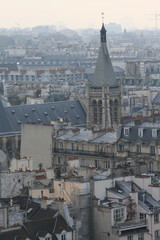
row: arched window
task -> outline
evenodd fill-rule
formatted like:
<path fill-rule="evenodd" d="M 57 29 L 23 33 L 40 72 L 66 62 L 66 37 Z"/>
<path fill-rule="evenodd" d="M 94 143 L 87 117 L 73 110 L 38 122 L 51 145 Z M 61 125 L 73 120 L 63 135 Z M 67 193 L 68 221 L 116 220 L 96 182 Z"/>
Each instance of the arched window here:
<path fill-rule="evenodd" d="M 13 148 L 12 144 L 12 140 L 10 137 L 7 141 L 6 145 L 6 149 L 7 153 L 10 158 L 12 157 L 12 149 L 13 151 L 12 147 Z"/>
<path fill-rule="evenodd" d="M 113 107 L 114 105 L 112 100 L 110 100 L 110 111 L 111 123 L 113 123 L 113 111 L 114 113 Z"/>
<path fill-rule="evenodd" d="M 99 120 L 99 124 L 102 124 L 102 100 L 99 100 L 98 103 L 98 112 Z"/>
<path fill-rule="evenodd" d="M 119 107 L 119 103 L 117 99 L 115 99 L 114 102 L 114 122 L 116 122 L 117 124 L 118 120 L 118 113 Z"/>
<path fill-rule="evenodd" d="M 97 124 L 97 101 L 95 100 L 92 101 L 93 115 L 93 123 L 96 124 Z"/>
<path fill-rule="evenodd" d="M 95 100 L 92 101 L 92 106 L 95 107 L 93 106 L 97 106 L 97 101 Z"/>

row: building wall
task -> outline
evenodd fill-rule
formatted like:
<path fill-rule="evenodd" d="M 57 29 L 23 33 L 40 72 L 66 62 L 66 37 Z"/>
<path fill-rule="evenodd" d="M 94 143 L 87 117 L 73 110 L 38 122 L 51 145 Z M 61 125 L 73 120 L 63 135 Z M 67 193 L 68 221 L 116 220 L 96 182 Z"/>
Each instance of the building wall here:
<path fill-rule="evenodd" d="M 31 157 L 33 160 L 33 169 L 35 169 L 39 168 L 39 164 L 42 163 L 42 167 L 44 168 L 48 168 L 52 166 L 52 136 L 53 130 L 52 126 L 37 125 L 31 124 L 23 124 L 21 130 L 21 156 Z"/>
<path fill-rule="evenodd" d="M 105 240 L 108 239 L 112 240 L 112 239 L 116 240 L 119 238 L 112 235 L 112 231 L 111 218 L 112 220 L 111 214 L 111 210 L 106 208 L 99 208 L 97 207 L 93 209 L 93 229 L 94 235 L 93 233 L 94 238 L 92 239 L 97 240 L 97 239 L 101 240 Z"/>
<path fill-rule="evenodd" d="M 66 201 L 70 201 L 69 202 L 73 200 L 73 196 L 74 194 L 77 195 L 89 194 L 90 192 L 90 184 L 89 182 L 81 183 L 80 182 L 64 181 L 63 179 L 61 180 L 54 180 L 54 198 L 62 198 Z"/>
<path fill-rule="evenodd" d="M 10 172 L 6 172 L 8 173 L 0 173 L 0 197 L 3 198 L 7 198 L 14 197 L 20 195 L 22 189 L 25 187 L 31 186 L 34 178 L 34 173 L 32 172 L 14 172 L 16 173 Z"/>
<path fill-rule="evenodd" d="M 21 168 L 23 171 L 27 171 L 25 170 L 28 169 L 32 171 L 33 169 L 33 160 L 31 158 L 19 159 L 14 159 L 16 158 L 12 159 L 10 164 L 10 168 L 12 172 L 17 171 L 19 171 Z"/>
<path fill-rule="evenodd" d="M 54 197 L 53 193 L 50 193 L 49 188 L 40 188 L 34 189 L 36 188 L 31 188 L 29 191 L 29 195 L 33 198 L 43 198 L 44 197 L 49 198 L 53 198 Z"/>

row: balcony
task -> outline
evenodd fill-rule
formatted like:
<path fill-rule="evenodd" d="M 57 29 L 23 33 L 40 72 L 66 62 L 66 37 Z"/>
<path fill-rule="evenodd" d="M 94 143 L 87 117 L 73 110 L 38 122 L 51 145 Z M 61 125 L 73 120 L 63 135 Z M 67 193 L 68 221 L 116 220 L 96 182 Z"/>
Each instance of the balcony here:
<path fill-rule="evenodd" d="M 128 220 L 124 222 L 120 223 L 116 223 L 115 221 L 113 228 L 114 227 L 119 229 L 119 232 L 130 230 L 138 229 L 142 228 L 146 228 L 147 227 L 147 223 L 146 219 L 135 219 L 133 220 Z"/>
<path fill-rule="evenodd" d="M 128 157 L 128 151 L 117 151 L 117 157 L 124 158 Z"/>
<path fill-rule="evenodd" d="M 54 155 L 55 153 L 60 154 L 77 155 L 92 156 L 105 157 L 103 158 L 109 157 L 114 158 L 114 153 L 108 153 L 97 151 L 92 151 L 82 150 L 78 150 L 64 149 L 54 148 L 53 153 Z"/>

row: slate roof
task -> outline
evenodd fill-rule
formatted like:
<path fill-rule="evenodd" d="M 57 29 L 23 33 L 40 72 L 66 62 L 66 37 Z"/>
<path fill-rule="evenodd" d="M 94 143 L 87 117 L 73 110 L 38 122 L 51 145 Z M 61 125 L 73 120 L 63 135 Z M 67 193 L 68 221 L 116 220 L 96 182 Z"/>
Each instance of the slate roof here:
<path fill-rule="evenodd" d="M 40 219 L 32 221 L 25 222 L 24 224 L 25 228 L 29 230 L 29 235 L 31 239 L 36 240 L 36 238 L 35 237 L 38 232 L 42 231 L 50 233 L 51 235 L 54 234 L 60 234 L 64 229 L 67 232 L 71 232 L 72 230 L 67 224 L 63 217 L 60 215 L 56 216 L 58 217 L 45 219 Z M 56 237 L 53 239 L 57 239 Z"/>
<path fill-rule="evenodd" d="M 3 106 L 0 100 L 0 134 L 10 132 L 20 132 L 21 128 L 21 124 L 29 123 L 40 124 L 50 124 L 52 120 L 53 121 L 56 121 L 61 118 L 69 122 L 71 122 L 71 125 L 85 125 L 86 123 L 86 114 L 80 102 L 78 101 L 63 101 L 46 103 L 42 104 L 26 105 L 22 105 L 7 107 L 3 107 Z"/>
<path fill-rule="evenodd" d="M 5 112 L 2 102 L 0 100 L 0 133 L 11 132 L 12 130 L 12 128 L 8 118 Z"/>
<path fill-rule="evenodd" d="M 17 64 L 15 63 L 4 63 L 0 62 L 0 68 L 2 69 L 6 68 L 11 71 L 18 71 Z"/>
<path fill-rule="evenodd" d="M 160 92 L 158 93 L 157 94 L 153 100 L 152 103 L 155 104 L 160 104 Z"/>
<path fill-rule="evenodd" d="M 56 234 L 61 234 L 62 231 L 71 232 L 72 230 L 72 228 L 68 226 L 68 225 L 64 218 L 60 214 L 56 214 L 56 216 L 51 215 L 48 215 L 48 214 L 50 210 L 52 213 L 52 209 L 49 210 L 45 209 L 46 213 L 48 216 L 47 218 L 40 217 L 36 216 L 38 217 L 34 220 L 30 220 L 24 223 L 24 225 L 19 229 L 6 232 L 0 232 L 0 240 L 25 240 L 28 238 L 27 237 L 32 240 L 39 240 L 38 235 L 36 234 L 40 234 L 40 236 L 46 236 L 47 233 L 50 233 L 52 236 L 52 240 L 58 240 L 56 236 Z"/>
<path fill-rule="evenodd" d="M 98 137 L 95 137 L 93 132 L 90 130 L 84 129 L 86 128 L 80 128 L 78 132 L 74 134 L 72 131 L 74 130 L 68 130 L 66 131 L 61 135 L 55 138 L 58 140 L 71 141 L 75 141 L 79 142 L 83 141 L 97 143 L 115 143 L 117 140 L 117 135 L 114 131 L 114 133 L 110 132 L 101 133 Z"/>
<path fill-rule="evenodd" d="M 26 240 L 28 236 L 27 231 L 26 233 L 25 229 L 21 228 L 21 229 L 14 230 L 6 232 L 0 232 L 0 240 L 16 240 L 14 239 L 19 240 Z"/>
<path fill-rule="evenodd" d="M 142 110 L 146 109 L 150 106 L 146 105 L 144 106 L 135 106 L 131 107 L 130 112 L 132 114 L 140 112 L 142 112 Z"/>
<path fill-rule="evenodd" d="M 108 132 L 104 134 L 100 136 L 99 136 L 91 141 L 91 142 L 100 143 L 115 143 L 117 140 L 117 133 L 115 132 L 111 133 L 113 132 Z"/>
<path fill-rule="evenodd" d="M 95 87 L 109 86 L 110 87 L 116 87 L 117 85 L 115 74 L 113 68 L 110 57 L 108 51 L 106 43 L 102 41 L 100 47 L 98 57 L 94 74 L 92 82 L 92 86 Z M 102 28 L 104 27 L 103 25 Z"/>
<path fill-rule="evenodd" d="M 145 122 L 140 125 L 133 125 L 129 123 L 122 127 L 121 136 L 121 140 L 129 141 L 134 142 L 143 142 L 147 144 L 148 143 L 153 142 L 157 142 L 155 141 L 160 140 L 160 132 L 159 130 L 160 126 L 160 122 L 150 123 Z M 129 135 L 127 136 L 124 135 L 124 128 L 127 127 L 129 128 Z M 152 137 L 152 129 L 157 129 L 157 137 Z M 138 129 L 143 129 L 143 135 L 142 137 L 138 136 Z"/>
<path fill-rule="evenodd" d="M 151 194 L 150 194 L 145 190 L 141 189 L 138 185 L 131 181 L 116 181 L 116 182 L 115 186 L 119 189 L 123 190 L 124 192 L 129 194 L 131 192 L 132 186 L 138 193 L 138 201 L 139 205 L 143 208 L 150 214 L 151 214 L 156 210 L 158 210 L 160 213 L 160 203 L 153 198 Z"/>
<path fill-rule="evenodd" d="M 45 209 L 39 208 L 38 211 L 35 212 L 30 218 L 30 220 L 43 219 L 53 218 L 53 217 L 57 212 L 57 210 L 51 209 Z"/>

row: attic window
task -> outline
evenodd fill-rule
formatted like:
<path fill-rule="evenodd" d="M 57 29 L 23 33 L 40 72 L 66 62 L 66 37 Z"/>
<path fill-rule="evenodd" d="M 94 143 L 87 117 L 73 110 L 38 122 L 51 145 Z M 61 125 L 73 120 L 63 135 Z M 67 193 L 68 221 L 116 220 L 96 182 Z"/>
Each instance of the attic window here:
<path fill-rule="evenodd" d="M 124 134 L 125 136 L 129 136 L 129 127 L 125 127 L 124 130 Z"/>
<path fill-rule="evenodd" d="M 10 111 L 14 114 L 16 112 L 13 110 Z"/>
<path fill-rule="evenodd" d="M 25 118 L 29 117 L 28 116 L 28 114 L 25 114 Z"/>
<path fill-rule="evenodd" d="M 18 124 L 21 124 L 21 121 L 17 121 Z"/>
<path fill-rule="evenodd" d="M 67 110 L 64 110 L 64 113 L 67 113 Z"/>
<path fill-rule="evenodd" d="M 157 129 L 152 129 L 152 137 L 155 138 L 157 137 Z"/>
<path fill-rule="evenodd" d="M 41 122 L 41 119 L 38 119 L 38 122 Z"/>
<path fill-rule="evenodd" d="M 47 116 L 49 114 L 46 112 L 43 113 Z"/>
<path fill-rule="evenodd" d="M 78 115 L 75 116 L 78 118 L 80 118 L 80 116 Z"/>
<path fill-rule="evenodd" d="M 32 108 L 32 111 L 35 112 L 35 108 Z"/>
<path fill-rule="evenodd" d="M 55 110 L 55 108 L 56 107 L 52 106 L 52 110 Z"/>
<path fill-rule="evenodd" d="M 61 240 L 66 240 L 66 236 L 63 232 L 63 234 L 61 234 Z"/>
<path fill-rule="evenodd" d="M 142 128 L 138 128 L 138 135 L 139 137 L 143 137 L 143 133 L 144 129 Z"/>
<path fill-rule="evenodd" d="M 73 107 L 74 109 L 74 105 L 70 105 L 72 109 Z"/>

